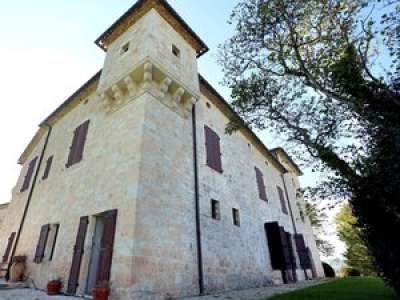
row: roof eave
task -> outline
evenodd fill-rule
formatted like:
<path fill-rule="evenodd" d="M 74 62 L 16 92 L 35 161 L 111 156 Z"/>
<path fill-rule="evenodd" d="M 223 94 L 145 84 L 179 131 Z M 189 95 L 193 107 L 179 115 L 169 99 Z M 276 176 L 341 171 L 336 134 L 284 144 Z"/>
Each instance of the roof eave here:
<path fill-rule="evenodd" d="M 209 51 L 208 47 L 205 43 L 192 29 L 173 8 L 169 4 L 166 0 L 139 0 L 127 11 L 116 21 L 102 34 L 96 39 L 95 44 L 100 47 L 103 51 L 107 52 L 107 46 L 105 42 L 106 38 L 120 25 L 126 20 L 134 13 L 140 9 L 142 5 L 144 5 L 146 1 L 152 1 L 152 3 L 158 2 L 160 4 L 174 17 L 187 33 L 192 36 L 192 37 L 199 45 L 198 49 L 196 49 L 197 57 L 199 57 Z"/>

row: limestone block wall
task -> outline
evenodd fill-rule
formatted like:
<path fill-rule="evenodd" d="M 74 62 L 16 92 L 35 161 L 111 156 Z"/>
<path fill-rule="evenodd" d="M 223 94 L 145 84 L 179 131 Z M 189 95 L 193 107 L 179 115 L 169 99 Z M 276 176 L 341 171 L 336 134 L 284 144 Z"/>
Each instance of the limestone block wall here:
<path fill-rule="evenodd" d="M 133 275 L 134 281 L 130 295 L 132 299 L 141 299 L 147 296 L 151 300 L 163 295 L 179 296 L 198 295 L 197 255 L 196 248 L 193 155 L 191 117 L 184 118 L 170 109 L 152 95 L 147 93 L 143 134 L 143 155 L 140 168 L 139 190 L 136 207 L 136 223 L 134 237 Z"/>
<path fill-rule="evenodd" d="M 53 164 L 48 179 L 38 181 L 31 203 L 16 254 L 28 256 L 28 273 L 39 288 L 44 288 L 50 275 L 62 276 L 66 287 L 68 279 L 79 221 L 81 216 L 90 216 L 89 230 L 87 234 L 78 290 L 78 294 L 83 294 L 85 290 L 94 224 L 94 216 L 107 210 L 118 209 L 118 215 L 111 274 L 111 283 L 115 297 L 119 297 L 132 283 L 133 234 L 135 225 L 135 206 L 138 190 L 139 174 L 141 158 L 142 129 L 144 114 L 144 99 L 139 98 L 111 114 L 106 114 L 103 110 L 98 96 L 94 93 L 88 100 L 82 103 L 54 125 L 45 155 L 45 161 L 50 155 L 54 155 Z M 49 262 L 45 259 L 40 265 L 32 262 L 42 225 L 56 223 L 60 225 L 53 260 Z M 90 123 L 82 161 L 68 168 L 65 166 L 71 144 L 74 129 L 88 119 Z M 40 172 L 42 176 L 44 169 L 44 163 Z"/>
<path fill-rule="evenodd" d="M 176 80 L 193 94 L 199 94 L 199 88 L 197 68 L 196 52 L 159 14 L 156 10 L 152 9 L 144 16 L 122 34 L 110 45 L 107 51 L 102 74 L 99 86 L 99 91 L 123 78 L 137 66 L 141 64 L 146 58 L 150 58 L 154 64 L 159 65 L 162 69 L 167 71 L 169 76 Z M 173 44 L 177 47 L 180 53 L 178 57 L 173 54 L 172 49 Z M 122 51 L 123 46 L 129 44 L 129 48 L 127 52 Z"/>
<path fill-rule="evenodd" d="M 37 144 L 35 148 L 27 159 L 24 165 L 22 166 L 20 174 L 15 185 L 12 190 L 12 196 L 11 201 L 8 205 L 2 224 L 0 232 L 0 253 L 4 254 L 5 249 L 7 246 L 9 236 L 13 232 L 18 232 L 19 226 L 28 197 L 29 191 L 32 185 L 33 179 L 33 175 L 32 177 L 30 185 L 28 189 L 23 192 L 20 191 L 23 184 L 24 179 L 27 173 L 29 163 L 36 157 L 38 157 L 38 161 L 44 144 L 45 137 L 43 137 Z M 39 163 L 37 162 L 35 169 L 35 173 Z"/>
<path fill-rule="evenodd" d="M 211 291 L 244 288 L 264 285 L 273 280 L 279 282 L 281 278 L 280 272 L 273 271 L 270 264 L 269 253 L 264 227 L 264 223 L 277 221 L 289 232 L 294 234 L 294 229 L 290 216 L 282 213 L 277 187 L 284 189 L 283 181 L 280 173 L 246 138 L 240 131 L 231 135 L 225 135 L 225 128 L 229 120 L 207 98 L 203 97 L 197 105 L 198 121 L 197 125 L 201 207 L 201 219 L 206 291 Z M 221 174 L 209 168 L 206 164 L 204 125 L 211 127 L 220 136 L 223 173 Z M 268 202 L 259 199 L 256 177 L 254 167 L 258 168 L 263 172 Z M 219 200 L 221 209 L 221 221 L 211 219 L 211 199 Z M 232 219 L 232 208 L 239 209 L 241 223 L 240 227 L 234 226 Z M 296 209 L 294 186 L 289 191 L 295 218 L 299 218 L 299 213 Z M 298 275 L 299 279 L 305 279 L 300 269 Z"/>

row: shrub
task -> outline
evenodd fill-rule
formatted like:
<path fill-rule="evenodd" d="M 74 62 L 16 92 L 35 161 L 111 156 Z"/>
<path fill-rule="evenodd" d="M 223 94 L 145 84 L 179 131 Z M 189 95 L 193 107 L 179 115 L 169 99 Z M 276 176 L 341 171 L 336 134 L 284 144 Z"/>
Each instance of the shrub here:
<path fill-rule="evenodd" d="M 324 268 L 325 277 L 330 278 L 335 278 L 336 276 L 334 269 L 328 264 L 324 262 L 322 262 L 323 270 Z"/>
<path fill-rule="evenodd" d="M 343 275 L 346 277 L 360 277 L 361 275 L 360 271 L 354 268 L 344 268 L 343 271 Z"/>

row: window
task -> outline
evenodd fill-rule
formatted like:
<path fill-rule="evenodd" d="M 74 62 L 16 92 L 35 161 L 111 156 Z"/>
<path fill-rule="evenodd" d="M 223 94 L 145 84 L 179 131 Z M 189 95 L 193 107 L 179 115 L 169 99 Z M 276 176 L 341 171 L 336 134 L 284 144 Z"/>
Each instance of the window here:
<path fill-rule="evenodd" d="M 83 157 L 84 146 L 85 144 L 87 134 L 90 121 L 88 120 L 75 129 L 71 147 L 70 146 L 70 151 L 68 159 L 66 166 L 67 168 L 81 161 Z"/>
<path fill-rule="evenodd" d="M 48 261 L 52 261 L 56 244 L 57 236 L 58 236 L 59 224 L 51 224 L 49 233 L 48 240 L 45 251 L 45 257 Z"/>
<path fill-rule="evenodd" d="M 34 262 L 38 264 L 42 262 L 45 257 L 48 262 L 52 260 L 59 228 L 59 224 L 46 224 L 41 227 L 40 235 L 36 249 L 34 260 Z"/>
<path fill-rule="evenodd" d="M 42 180 L 44 180 L 48 178 L 52 163 L 53 159 L 53 156 L 50 156 L 47 160 L 45 169 L 44 173 L 42 177 Z"/>
<path fill-rule="evenodd" d="M 180 49 L 178 48 L 176 47 L 178 46 L 172 45 L 172 52 L 176 57 L 180 57 Z"/>
<path fill-rule="evenodd" d="M 208 101 L 206 104 L 207 108 L 209 108 L 210 110 L 211 106 L 211 105 Z"/>
<path fill-rule="evenodd" d="M 122 55 L 129 51 L 129 46 L 130 46 L 129 42 L 125 44 L 121 47 L 121 49 L 120 54 Z"/>
<path fill-rule="evenodd" d="M 212 199 L 211 202 L 211 214 L 212 218 L 216 220 L 220 220 L 221 219 L 220 210 L 220 206 L 219 201 Z"/>
<path fill-rule="evenodd" d="M 220 146 L 220 139 L 218 135 L 210 128 L 207 126 L 205 126 L 205 141 L 206 147 L 207 165 L 211 168 L 218 172 L 222 173 L 223 172 L 222 167 L 221 155 Z"/>
<path fill-rule="evenodd" d="M 265 200 L 263 201 L 268 201 L 266 194 L 266 190 L 265 186 L 262 172 L 256 167 L 255 168 L 256 178 L 258 189 L 260 199 Z"/>
<path fill-rule="evenodd" d="M 286 207 L 286 202 L 282 188 L 278 186 L 277 188 L 279 196 L 279 200 L 280 198 L 282 212 L 285 214 L 288 214 L 287 205 Z"/>
<path fill-rule="evenodd" d="M 27 172 L 24 178 L 23 184 L 20 191 L 23 192 L 29 188 L 33 173 L 35 169 L 36 164 L 38 157 L 35 157 L 29 164 Z"/>
<path fill-rule="evenodd" d="M 232 209 L 233 223 L 234 225 L 240 227 L 240 217 L 239 210 L 235 208 Z"/>

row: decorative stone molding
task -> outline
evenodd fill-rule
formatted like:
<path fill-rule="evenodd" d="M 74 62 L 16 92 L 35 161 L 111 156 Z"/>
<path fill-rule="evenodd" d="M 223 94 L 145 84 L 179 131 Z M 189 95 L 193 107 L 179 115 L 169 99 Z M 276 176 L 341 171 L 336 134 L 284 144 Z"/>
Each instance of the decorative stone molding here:
<path fill-rule="evenodd" d="M 199 96 L 185 88 L 181 83 L 174 79 L 159 67 L 148 59 L 136 67 L 133 71 L 126 75 L 116 82 L 98 92 L 106 113 L 111 113 L 118 110 L 141 95 L 147 92 L 153 95 L 156 99 L 186 119 L 190 114 L 192 107 L 196 102 Z"/>

